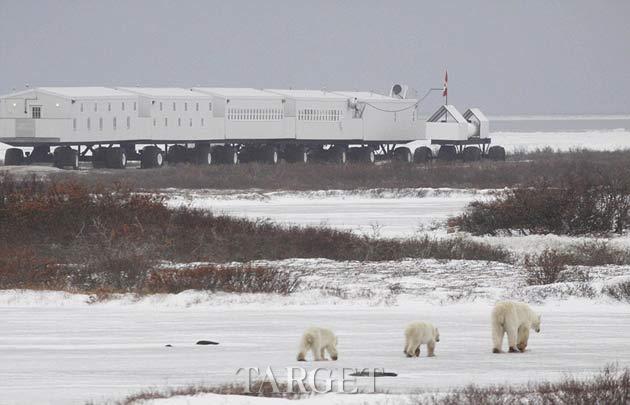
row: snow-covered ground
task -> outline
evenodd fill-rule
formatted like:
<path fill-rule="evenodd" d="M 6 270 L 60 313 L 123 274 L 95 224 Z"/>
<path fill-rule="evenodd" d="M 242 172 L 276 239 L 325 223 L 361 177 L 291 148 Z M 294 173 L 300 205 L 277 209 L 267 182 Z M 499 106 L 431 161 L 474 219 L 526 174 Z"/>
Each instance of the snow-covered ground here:
<path fill-rule="evenodd" d="M 427 235 L 434 237 L 455 237 L 463 235 L 448 233 L 446 223 L 449 217 L 461 214 L 469 202 L 491 198 L 498 190 L 450 189 L 420 189 L 380 189 L 352 191 L 274 192 L 257 192 L 202 190 L 166 190 L 164 194 L 168 197 L 167 203 L 172 207 L 181 206 L 211 210 L 218 214 L 241 216 L 258 220 L 268 220 L 285 225 L 294 224 L 306 226 L 324 225 L 355 232 L 361 235 L 402 238 Z M 518 254 L 539 252 L 547 248 L 561 249 L 596 239 L 589 237 L 575 237 L 551 235 L 530 235 L 526 236 L 485 236 L 472 238 L 492 245 L 504 247 Z M 606 239 L 611 247 L 630 249 L 630 235 Z"/>
<path fill-rule="evenodd" d="M 568 372 L 578 374 L 596 372 L 607 363 L 615 362 L 622 366 L 630 366 L 630 351 L 627 346 L 627 331 L 630 327 L 629 306 L 602 304 L 575 300 L 562 302 L 550 302 L 535 308 L 543 314 L 542 332 L 531 337 L 529 351 L 524 354 L 492 354 L 489 323 L 490 303 L 460 303 L 443 306 L 417 303 L 397 306 L 333 305 L 292 306 L 268 304 L 264 305 L 214 305 L 210 302 L 186 308 L 157 305 L 130 305 L 106 304 L 45 307 L 0 306 L 0 318 L 4 321 L 0 338 L 0 403 L 52 403 L 79 404 L 89 400 L 114 399 L 152 387 L 160 388 L 202 383 L 213 385 L 228 382 L 245 383 L 244 377 L 235 374 L 239 367 L 271 367 L 280 380 L 286 378 L 285 367 L 380 368 L 398 373 L 398 377 L 377 379 L 376 389 L 400 392 L 443 390 L 464 384 L 523 383 L 531 380 L 558 379 Z M 328 325 L 339 334 L 339 362 L 301 363 L 295 361 L 297 343 L 302 331 L 310 325 Z M 406 359 L 402 353 L 403 329 L 408 322 L 418 319 L 434 322 L 440 328 L 441 340 L 437 346 L 435 358 Z M 200 339 L 217 340 L 219 346 L 198 346 L 193 343 Z M 361 387 L 368 388 L 369 381 L 359 378 Z"/>

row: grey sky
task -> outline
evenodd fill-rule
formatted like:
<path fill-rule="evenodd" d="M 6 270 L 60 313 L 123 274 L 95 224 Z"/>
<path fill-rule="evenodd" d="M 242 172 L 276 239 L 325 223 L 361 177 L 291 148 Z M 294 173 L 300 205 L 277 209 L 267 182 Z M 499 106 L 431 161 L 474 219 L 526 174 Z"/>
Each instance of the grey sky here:
<path fill-rule="evenodd" d="M 535 0 L 455 1 L 283 0 L 165 1 L 161 0 L 91 1 L 0 0 L 0 93 L 7 93 L 14 87 L 54 85 L 232 86 L 386 90 L 392 82 L 405 82 L 422 92 L 431 86 L 441 86 L 445 66 L 449 72 L 449 101 L 463 108 L 475 105 L 492 114 L 519 113 L 630 113 L 630 1 L 569 1 Z M 441 102 L 436 93 L 426 101 L 425 110 L 432 109 Z"/>

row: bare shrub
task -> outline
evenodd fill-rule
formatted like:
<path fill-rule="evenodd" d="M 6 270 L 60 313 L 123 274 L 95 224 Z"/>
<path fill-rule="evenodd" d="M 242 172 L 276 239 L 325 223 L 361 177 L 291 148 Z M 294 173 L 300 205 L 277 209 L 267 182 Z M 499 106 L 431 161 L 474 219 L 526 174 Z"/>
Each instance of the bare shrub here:
<path fill-rule="evenodd" d="M 545 249 L 540 255 L 534 256 L 526 255 L 524 259 L 524 266 L 526 274 L 526 283 L 529 285 L 543 285 L 556 283 L 560 281 L 563 273 L 566 269 L 568 260 L 566 255 L 552 249 Z"/>
<path fill-rule="evenodd" d="M 293 277 L 289 273 L 279 270 L 270 268 L 249 266 L 231 266 L 227 267 L 210 265 L 183 269 L 167 269 L 153 270 L 148 276 L 143 289 L 143 293 L 178 293 L 182 291 L 191 289 L 240 293 L 274 293 L 287 295 L 295 291 L 299 286 L 299 280 Z"/>
<path fill-rule="evenodd" d="M 617 284 L 605 287 L 603 291 L 608 295 L 616 300 L 630 302 L 630 280 L 622 282 Z"/>
<path fill-rule="evenodd" d="M 598 374 L 590 378 L 582 379 L 567 377 L 559 382 L 548 382 L 532 383 L 526 386 L 517 386 L 501 385 L 486 387 L 479 387 L 472 385 L 441 396 L 433 396 L 430 400 L 423 397 L 417 397 L 416 404 L 450 405 L 475 405 L 479 404 L 500 405 L 514 405 L 526 403 L 539 404 L 570 405 L 613 404 L 626 404 L 630 402 L 630 369 L 619 370 L 614 366 L 607 366 Z"/>

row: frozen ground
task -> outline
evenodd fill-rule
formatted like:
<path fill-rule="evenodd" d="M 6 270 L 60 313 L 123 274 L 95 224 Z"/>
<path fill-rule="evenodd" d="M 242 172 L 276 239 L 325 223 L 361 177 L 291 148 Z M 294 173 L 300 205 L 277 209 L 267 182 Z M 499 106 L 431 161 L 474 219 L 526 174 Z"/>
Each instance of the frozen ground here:
<path fill-rule="evenodd" d="M 151 387 L 156 388 L 200 383 L 245 382 L 244 378 L 234 375 L 239 367 L 272 367 L 280 380 L 285 378 L 285 367 L 328 367 L 334 370 L 341 367 L 359 368 L 378 367 L 398 373 L 398 377 L 377 379 L 377 389 L 400 393 L 419 390 L 442 390 L 468 383 L 486 384 L 506 382 L 519 383 L 540 379 L 558 379 L 568 372 L 578 374 L 595 372 L 607 363 L 616 362 L 621 366 L 630 366 L 630 352 L 627 345 L 627 331 L 630 327 L 629 306 L 621 304 L 599 304 L 586 301 L 549 302 L 535 308 L 543 313 L 542 333 L 531 337 L 529 353 L 492 355 L 488 319 L 491 305 L 487 302 L 440 305 L 409 303 L 397 306 L 333 305 L 222 305 L 209 302 L 185 308 L 160 305 L 124 304 L 49 306 L 0 306 L 0 315 L 4 323 L 0 335 L 0 403 L 54 403 L 79 404 L 89 400 L 115 399 Z M 339 361 L 314 364 L 295 362 L 297 342 L 302 331 L 310 325 L 328 325 L 339 334 Z M 441 339 L 434 358 L 406 359 L 402 352 L 402 332 L 407 322 L 418 319 L 431 321 L 440 327 Z M 199 338 L 220 341 L 220 346 L 194 346 Z M 360 386 L 367 388 L 368 381 L 361 379 Z"/>
<path fill-rule="evenodd" d="M 542 287 L 525 287 L 519 269 L 506 264 L 468 261 L 407 260 L 399 262 L 365 263 L 309 259 L 291 259 L 259 263 L 289 271 L 303 280 L 300 290 L 293 295 L 211 293 L 194 291 L 145 297 L 121 296 L 110 301 L 90 304 L 89 296 L 43 291 L 0 291 L 0 396 L 0 403 L 82 403 L 88 400 L 114 399 L 149 388 L 161 388 L 201 383 L 245 382 L 234 374 L 239 367 L 272 367 L 283 380 L 285 367 L 380 367 L 399 373 L 399 377 L 378 379 L 377 388 L 397 393 L 443 390 L 471 382 L 484 384 L 560 378 L 565 373 L 592 373 L 611 361 L 630 367 L 626 332 L 630 326 L 630 306 L 600 295 L 601 286 L 630 278 L 630 268 L 617 265 L 590 269 L 593 294 L 590 298 L 574 298 L 586 289 L 575 289 L 581 283 L 565 283 Z M 491 355 L 488 317 L 492 303 L 499 298 L 516 298 L 531 302 L 543 315 L 542 333 L 532 337 L 530 352 L 520 355 Z M 297 363 L 294 359 L 300 333 L 309 325 L 328 325 L 339 334 L 340 361 L 334 363 Z M 406 323 L 420 318 L 440 326 L 441 336 L 436 358 L 406 359 L 402 353 L 402 332 Z M 220 346 L 194 346 L 199 339 L 217 340 Z"/>
<path fill-rule="evenodd" d="M 437 189 L 420 189 L 392 190 L 382 189 L 355 191 L 274 192 L 238 192 L 207 190 L 168 190 L 164 193 L 169 197 L 168 204 L 172 206 L 184 206 L 210 210 L 214 212 L 246 217 L 251 219 L 268 220 L 281 224 L 314 225 L 323 225 L 352 231 L 361 235 L 391 237 L 408 237 L 428 235 L 434 237 L 454 237 L 462 234 L 447 234 L 447 218 L 460 214 L 471 201 L 490 198 L 499 190 Z M 531 235 L 527 236 L 485 236 L 472 238 L 497 246 L 502 246 L 518 254 L 539 252 L 547 248 L 561 248 L 594 240 L 589 237 L 574 237 L 550 235 Z M 630 245 L 630 236 L 607 238 L 611 246 L 629 249 Z"/>

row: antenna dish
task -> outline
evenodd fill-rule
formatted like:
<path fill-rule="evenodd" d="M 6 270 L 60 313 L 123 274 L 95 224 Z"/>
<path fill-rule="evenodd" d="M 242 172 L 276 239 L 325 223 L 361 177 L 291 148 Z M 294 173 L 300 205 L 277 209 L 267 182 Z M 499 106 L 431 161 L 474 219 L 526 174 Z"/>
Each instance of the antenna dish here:
<path fill-rule="evenodd" d="M 399 84 L 394 84 L 391 88 L 390 93 L 390 97 L 396 98 L 405 99 L 407 98 L 408 86 Z"/>

